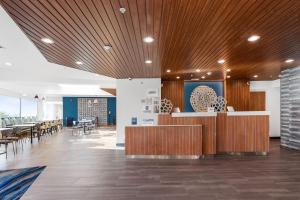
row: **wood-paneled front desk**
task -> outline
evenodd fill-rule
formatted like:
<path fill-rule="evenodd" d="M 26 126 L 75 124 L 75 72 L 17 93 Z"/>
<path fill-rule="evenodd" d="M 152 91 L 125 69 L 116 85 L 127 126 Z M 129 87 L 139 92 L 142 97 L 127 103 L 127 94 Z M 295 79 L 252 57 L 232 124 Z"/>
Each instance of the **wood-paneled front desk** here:
<path fill-rule="evenodd" d="M 266 154 L 269 150 L 269 112 L 263 111 L 257 111 L 253 112 L 238 112 L 216 113 L 200 112 L 202 113 L 186 113 L 160 114 L 158 117 L 158 126 L 127 126 L 125 132 L 125 147 L 126 155 L 131 156 L 141 155 L 180 156 L 191 156 L 212 155 L 220 153 L 244 153 L 248 152 Z"/>

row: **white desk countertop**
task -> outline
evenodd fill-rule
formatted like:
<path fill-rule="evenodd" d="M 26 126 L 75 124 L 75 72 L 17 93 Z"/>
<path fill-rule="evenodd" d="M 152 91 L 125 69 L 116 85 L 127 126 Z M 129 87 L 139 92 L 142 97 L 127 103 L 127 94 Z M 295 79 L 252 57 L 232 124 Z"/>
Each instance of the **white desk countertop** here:
<path fill-rule="evenodd" d="M 13 127 L 33 127 L 37 125 L 35 124 L 16 124 L 18 125 L 13 125 Z"/>
<path fill-rule="evenodd" d="M 177 127 L 184 126 L 203 126 L 201 124 L 193 125 L 146 125 L 140 124 L 142 125 L 128 125 L 125 127 L 170 127 L 179 126 Z"/>
<path fill-rule="evenodd" d="M 170 116 L 175 117 L 215 117 L 217 116 L 217 112 L 182 112 L 178 113 L 172 113 L 172 115 Z"/>
<path fill-rule="evenodd" d="M 0 128 L 0 133 L 1 131 L 12 130 L 12 128 Z"/>
<path fill-rule="evenodd" d="M 172 113 L 171 116 L 174 117 L 215 117 L 217 116 L 217 112 L 181 112 L 179 113 Z M 237 111 L 235 112 L 226 112 L 227 114 L 227 116 L 256 116 L 271 115 L 270 111 Z"/>
<path fill-rule="evenodd" d="M 237 111 L 235 112 L 227 112 L 227 116 L 258 116 L 269 115 L 271 114 L 270 111 Z"/>

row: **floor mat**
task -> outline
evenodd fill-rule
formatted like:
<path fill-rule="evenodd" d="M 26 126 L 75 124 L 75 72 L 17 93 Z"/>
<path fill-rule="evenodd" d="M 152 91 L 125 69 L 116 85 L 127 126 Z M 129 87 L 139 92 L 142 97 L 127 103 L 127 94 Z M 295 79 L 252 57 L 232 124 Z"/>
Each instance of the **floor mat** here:
<path fill-rule="evenodd" d="M 3 200 L 17 200 L 21 198 L 22 196 L 36 179 L 41 173 L 45 168 L 45 166 L 39 166 L 37 167 L 26 168 L 20 169 L 15 169 L 3 171 L 0 171 L 0 199 Z"/>

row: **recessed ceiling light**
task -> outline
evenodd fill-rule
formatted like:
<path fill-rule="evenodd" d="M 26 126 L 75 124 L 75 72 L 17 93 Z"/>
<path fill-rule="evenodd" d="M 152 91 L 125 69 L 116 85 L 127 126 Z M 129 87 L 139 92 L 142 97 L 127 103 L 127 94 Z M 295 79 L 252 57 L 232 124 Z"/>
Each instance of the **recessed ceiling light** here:
<path fill-rule="evenodd" d="M 256 78 L 259 76 L 257 75 L 252 76 L 255 78 Z"/>
<path fill-rule="evenodd" d="M 54 42 L 52 39 L 48 38 L 44 38 L 40 39 L 43 40 L 41 41 L 47 44 L 53 44 Z"/>
<path fill-rule="evenodd" d="M 12 63 L 8 62 L 3 63 L 7 66 L 12 66 Z"/>
<path fill-rule="evenodd" d="M 196 69 L 196 72 L 200 72 L 201 70 L 200 69 Z"/>
<path fill-rule="evenodd" d="M 223 59 L 221 59 L 219 60 L 218 61 L 219 64 L 224 64 L 225 62 L 225 60 Z"/>
<path fill-rule="evenodd" d="M 113 47 L 109 44 L 104 45 L 103 47 L 106 51 L 110 51 L 112 48 Z"/>
<path fill-rule="evenodd" d="M 84 64 L 80 61 L 76 61 L 76 64 L 80 65 Z"/>
<path fill-rule="evenodd" d="M 22 94 L 23 97 L 26 97 L 28 95 L 26 94 Z"/>
<path fill-rule="evenodd" d="M 200 78 L 204 79 L 207 77 L 203 76 Z"/>
<path fill-rule="evenodd" d="M 155 40 L 151 37 L 146 37 L 142 40 L 146 43 L 151 43 Z"/>
<path fill-rule="evenodd" d="M 122 7 L 118 10 L 123 14 L 126 12 L 126 8 Z"/>
<path fill-rule="evenodd" d="M 230 78 L 232 77 L 229 75 L 225 77 Z"/>
<path fill-rule="evenodd" d="M 292 59 L 288 59 L 284 61 L 287 63 L 291 63 L 295 61 Z"/>
<path fill-rule="evenodd" d="M 177 75 L 176 79 L 180 79 L 179 75 L 178 77 Z"/>
<path fill-rule="evenodd" d="M 247 39 L 249 42 L 254 42 L 260 39 L 260 36 L 256 35 L 253 35 L 251 36 Z"/>
<path fill-rule="evenodd" d="M 166 72 L 169 73 L 172 71 L 169 69 L 167 69 Z"/>
<path fill-rule="evenodd" d="M 229 72 L 232 70 L 230 69 L 225 70 L 228 72 Z"/>
<path fill-rule="evenodd" d="M 147 64 L 151 64 L 153 62 L 150 60 L 146 60 L 145 63 Z"/>
<path fill-rule="evenodd" d="M 211 72 L 207 72 L 207 75 L 211 75 L 213 73 Z"/>

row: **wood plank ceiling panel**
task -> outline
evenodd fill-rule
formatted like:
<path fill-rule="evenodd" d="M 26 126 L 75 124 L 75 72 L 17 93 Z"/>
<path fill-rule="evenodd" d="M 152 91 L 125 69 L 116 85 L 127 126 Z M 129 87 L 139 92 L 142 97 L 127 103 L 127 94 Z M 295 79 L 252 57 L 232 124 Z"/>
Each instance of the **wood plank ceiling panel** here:
<path fill-rule="evenodd" d="M 166 80 L 174 80 L 178 75 L 182 81 L 204 77 L 209 80 L 223 80 L 228 74 L 233 79 L 254 79 L 252 75 L 258 75 L 258 80 L 276 79 L 281 69 L 292 67 L 300 65 L 300 12 L 300 0 L 220 0 L 216 1 L 206 0 L 51 0 L 0 0 L 0 3 L 24 32 L 33 42 L 49 62 L 55 63 L 116 78 L 124 78 L 161 77 Z M 253 43 L 248 43 L 247 38 L 254 34 L 260 35 L 261 39 Z M 54 44 L 46 44 L 41 41 L 45 36 L 54 40 Z M 149 44 L 143 42 L 143 38 L 150 36 L 154 37 L 154 42 Z M 103 45 L 112 45 L 112 51 L 106 51 Z M 285 63 L 284 61 L 290 58 L 294 59 L 294 63 Z M 221 58 L 227 61 L 222 65 L 217 62 Z M 127 9 L 123 15 L 119 9 L 123 7 Z M 152 60 L 152 64 L 144 64 L 147 59 Z M 84 65 L 77 65 L 75 61 L 82 61 Z M 172 70 L 168 74 L 167 69 Z M 225 71 L 231 68 L 231 72 Z M 211 76 L 206 74 L 212 72 Z"/>

